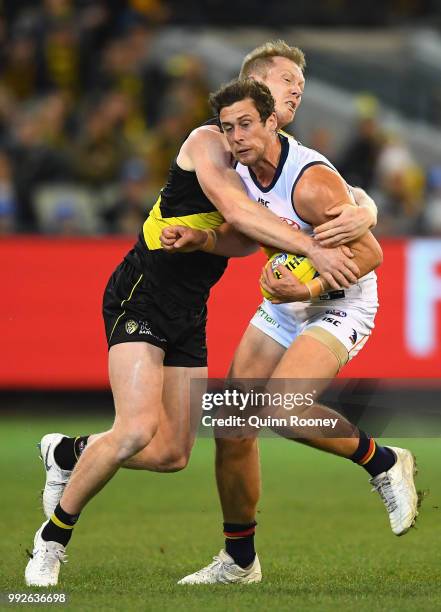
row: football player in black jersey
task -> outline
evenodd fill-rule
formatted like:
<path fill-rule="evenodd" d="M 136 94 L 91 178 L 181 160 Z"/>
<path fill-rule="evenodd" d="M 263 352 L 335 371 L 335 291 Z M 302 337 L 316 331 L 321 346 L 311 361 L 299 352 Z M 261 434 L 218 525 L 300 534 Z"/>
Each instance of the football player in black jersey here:
<path fill-rule="evenodd" d="M 26 569 L 25 578 L 28 585 L 46 586 L 57 584 L 60 565 L 74 526 L 84 506 L 113 476 L 120 467 L 161 471 L 174 471 L 184 468 L 188 461 L 195 435 L 190 416 L 189 391 L 191 379 L 206 377 L 206 350 L 205 337 L 206 301 L 210 288 L 220 277 L 226 265 L 226 259 L 207 253 L 168 254 L 162 251 L 159 238 L 163 227 L 179 225 L 211 229 L 218 227 L 225 220 L 245 235 L 243 242 L 270 244 L 279 249 L 306 255 L 332 288 L 345 287 L 356 281 L 359 271 L 346 247 L 322 248 L 318 242 L 292 229 L 275 215 L 247 197 L 242 182 L 232 166 L 232 160 L 228 145 L 219 127 L 209 123 L 194 130 L 183 144 L 171 168 L 167 184 L 145 223 L 138 243 L 111 276 L 105 292 L 103 309 L 109 348 L 109 374 L 115 405 L 115 419 L 112 429 L 101 434 L 72 439 L 59 434 L 48 434 L 41 440 L 41 455 L 45 459 L 46 483 L 43 499 L 47 519 L 35 535 L 33 553 Z M 355 209 L 344 207 L 340 211 L 341 224 L 331 230 L 337 242 L 342 232 L 354 239 L 375 224 L 376 209 L 368 200 L 365 206 Z M 282 79 L 274 92 L 279 128 L 292 121 L 301 99 L 303 85 L 297 80 Z M 303 71 L 304 57 L 300 50 L 282 43 L 272 43 L 272 58 L 288 58 Z"/>

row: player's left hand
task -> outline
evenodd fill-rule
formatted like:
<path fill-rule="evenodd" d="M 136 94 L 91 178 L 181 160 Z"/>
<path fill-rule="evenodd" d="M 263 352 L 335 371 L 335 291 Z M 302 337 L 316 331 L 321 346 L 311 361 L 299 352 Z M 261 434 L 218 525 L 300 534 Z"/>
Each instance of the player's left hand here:
<path fill-rule="evenodd" d="M 372 209 L 366 206 L 356 206 L 349 204 L 340 204 L 325 211 L 326 215 L 334 218 L 326 222 L 315 228 L 314 235 L 321 245 L 327 247 L 341 246 L 355 240 L 365 234 L 376 222 L 376 217 L 374 220 Z"/>
<path fill-rule="evenodd" d="M 273 273 L 270 266 L 265 266 L 262 271 L 260 283 L 263 288 L 272 295 L 271 303 L 276 304 L 305 300 L 309 299 L 310 295 L 307 287 L 303 284 L 290 272 L 283 266 L 280 265 L 276 268 L 281 275 L 280 279 L 276 278 Z"/>

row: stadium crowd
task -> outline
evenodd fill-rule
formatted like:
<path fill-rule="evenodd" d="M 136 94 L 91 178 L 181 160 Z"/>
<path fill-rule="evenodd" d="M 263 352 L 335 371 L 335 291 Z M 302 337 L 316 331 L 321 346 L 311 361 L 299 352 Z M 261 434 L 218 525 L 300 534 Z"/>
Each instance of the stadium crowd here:
<path fill-rule="evenodd" d="M 209 116 L 207 66 L 191 53 L 176 55 L 166 62 L 159 62 L 152 51 L 159 31 L 172 19 L 173 3 L 163 3 L 159 0 L 138 0 L 95 2 L 75 2 L 71 0 L 45 0 L 39 3 L 22 1 L 4 4 L 0 22 L 0 235 L 18 232 L 37 232 L 70 235 L 104 233 L 136 234 L 166 178 L 169 163 L 185 135 Z M 318 130 L 305 144 L 318 149 L 334 162 L 348 182 L 364 187 L 376 198 L 380 211 L 379 234 L 441 234 L 441 165 L 426 170 L 419 166 L 407 144 L 384 131 L 375 111 L 361 114 L 352 139 L 343 152 L 337 155 L 328 134 Z"/>

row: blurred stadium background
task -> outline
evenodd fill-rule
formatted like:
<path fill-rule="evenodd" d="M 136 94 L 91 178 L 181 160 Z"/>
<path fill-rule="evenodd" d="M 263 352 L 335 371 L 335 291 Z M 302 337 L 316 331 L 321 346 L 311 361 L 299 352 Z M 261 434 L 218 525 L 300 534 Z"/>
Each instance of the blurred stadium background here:
<path fill-rule="evenodd" d="M 52 408 L 70 419 L 69 433 L 76 433 L 74 414 L 86 411 L 93 417 L 99 407 L 111 422 L 112 406 L 107 390 L 106 350 L 100 314 L 101 297 L 108 275 L 131 244 L 166 178 L 168 166 L 186 133 L 210 116 L 207 93 L 237 74 L 244 54 L 267 39 L 280 38 L 305 50 L 307 61 L 305 97 L 290 131 L 302 142 L 328 156 L 350 184 L 363 186 L 376 200 L 380 217 L 375 233 L 384 248 L 385 262 L 379 273 L 381 307 L 375 334 L 361 355 L 347 369 L 345 375 L 394 379 L 432 378 L 428 393 L 439 395 L 441 365 L 441 0 L 390 0 L 362 3 L 340 0 L 295 1 L 244 0 L 230 4 L 222 0 L 117 0 L 4 0 L 0 2 L 0 269 L 1 289 L 0 426 L 17 441 L 20 456 L 34 457 L 25 442 L 44 431 L 38 416 Z M 257 257 L 231 263 L 227 274 L 210 298 L 209 363 L 211 376 L 223 376 L 240 335 L 259 300 L 257 277 L 263 259 Z M 211 478 L 211 450 L 203 443 L 204 471 L 198 462 L 198 478 Z M 1 462 L 9 462 L 15 453 L 6 445 L 0 453 Z M 19 534 L 28 537 L 34 524 Z M 216 499 L 210 501 L 215 516 Z"/>
<path fill-rule="evenodd" d="M 347 371 L 354 376 L 439 377 L 441 359 L 441 33 L 441 1 L 390 0 L 357 6 L 347 0 L 326 0 L 289 4 L 276 0 L 268 10 L 263 3 L 242 1 L 232 11 L 220 0 L 180 3 L 168 0 L 87 1 L 60 0 L 19 1 L 0 4 L 0 235 L 3 288 L 8 299 L 3 302 L 0 327 L 6 358 L 0 371 L 0 388 L 106 388 L 105 348 L 99 313 L 102 290 L 110 271 L 131 244 L 166 178 L 169 163 L 186 134 L 210 115 L 206 94 L 237 74 L 243 54 L 266 39 L 281 37 L 305 50 L 307 58 L 307 85 L 302 107 L 290 129 L 298 139 L 328 156 L 349 183 L 366 188 L 379 205 L 379 222 L 375 232 L 385 249 L 385 263 L 380 273 L 381 310 L 374 339 Z M 210 312 L 210 373 L 222 377 L 241 331 L 259 299 L 255 279 L 262 260 L 230 263 L 230 272 L 213 294 Z M 230 297 L 242 300 L 239 313 Z"/>

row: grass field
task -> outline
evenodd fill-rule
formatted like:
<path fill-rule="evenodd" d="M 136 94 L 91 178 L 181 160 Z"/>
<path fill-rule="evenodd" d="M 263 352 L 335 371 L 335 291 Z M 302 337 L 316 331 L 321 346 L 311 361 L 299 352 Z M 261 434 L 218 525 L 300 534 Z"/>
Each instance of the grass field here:
<path fill-rule="evenodd" d="M 259 510 L 257 544 L 265 578 L 261 584 L 248 586 L 182 587 L 175 585 L 179 578 L 209 562 L 222 546 L 221 521 L 216 498 L 212 464 L 213 445 L 211 440 L 202 439 L 197 442 L 190 465 L 185 471 L 177 474 L 161 474 L 121 471 L 83 514 L 69 547 L 69 565 L 63 566 L 59 589 L 68 592 L 69 603 L 63 610 L 192 610 L 249 610 L 368 611 L 385 610 L 403 612 L 441 609 L 441 443 L 435 439 L 401 441 L 416 453 L 420 470 L 418 487 L 431 490 L 423 505 L 417 528 L 401 539 L 391 534 L 382 502 L 370 491 L 366 472 L 350 463 L 280 439 L 261 440 L 264 491 Z M 68 433 L 83 433 L 104 429 L 108 423 L 102 419 L 3 419 L 1 423 L 0 461 L 1 523 L 0 591 L 29 592 L 23 581 L 27 547 L 31 549 L 33 533 L 43 520 L 38 495 L 44 474 L 34 446 L 44 432 L 58 430 Z M 53 605 L 37 609 L 55 609 Z"/>

